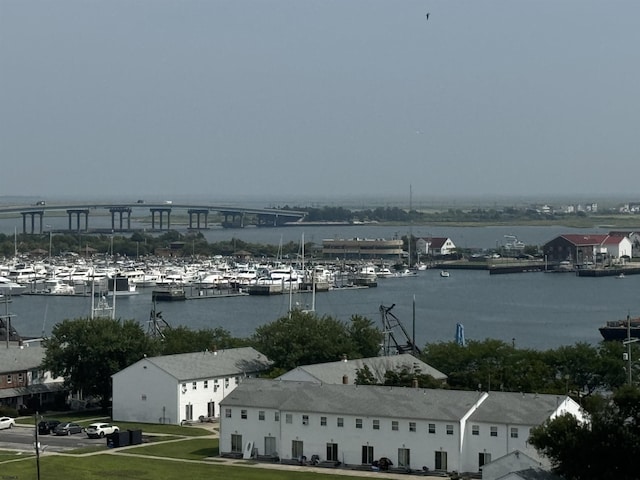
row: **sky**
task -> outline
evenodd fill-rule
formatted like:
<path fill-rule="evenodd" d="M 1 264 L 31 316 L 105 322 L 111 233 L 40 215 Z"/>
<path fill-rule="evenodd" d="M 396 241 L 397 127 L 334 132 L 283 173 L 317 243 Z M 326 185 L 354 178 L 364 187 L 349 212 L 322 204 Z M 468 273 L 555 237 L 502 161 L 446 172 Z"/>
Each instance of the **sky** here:
<path fill-rule="evenodd" d="M 640 171 L 640 5 L 639 1 L 547 0 L 528 1 L 250 0 L 0 0 L 0 195 L 51 197 L 158 199 L 196 197 L 231 200 L 246 197 L 285 200 L 298 197 L 321 203 L 344 197 L 430 197 L 575 195 L 583 198 L 617 195 L 636 201 Z"/>

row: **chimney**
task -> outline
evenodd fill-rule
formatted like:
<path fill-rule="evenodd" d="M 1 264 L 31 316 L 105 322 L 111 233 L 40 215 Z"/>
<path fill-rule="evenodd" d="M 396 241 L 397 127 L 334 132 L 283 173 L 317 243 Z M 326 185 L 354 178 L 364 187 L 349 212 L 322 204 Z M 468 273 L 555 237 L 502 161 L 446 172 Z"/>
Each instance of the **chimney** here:
<path fill-rule="evenodd" d="M 342 378 L 342 382 L 345 386 L 346 385 L 349 383 L 348 379 L 348 375 L 344 374 Z"/>

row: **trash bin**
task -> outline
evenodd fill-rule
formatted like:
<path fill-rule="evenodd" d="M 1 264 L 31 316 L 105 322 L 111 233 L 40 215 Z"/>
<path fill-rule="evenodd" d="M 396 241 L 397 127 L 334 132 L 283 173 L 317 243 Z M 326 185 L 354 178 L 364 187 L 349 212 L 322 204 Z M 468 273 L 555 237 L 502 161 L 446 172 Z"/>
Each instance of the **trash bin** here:
<path fill-rule="evenodd" d="M 129 438 L 129 432 L 127 431 L 123 432 L 119 431 L 111 434 L 107 435 L 107 446 L 111 448 L 116 448 L 130 445 Z"/>
<path fill-rule="evenodd" d="M 142 430 L 128 430 L 129 436 L 129 444 L 132 445 L 137 445 L 142 444 Z"/>

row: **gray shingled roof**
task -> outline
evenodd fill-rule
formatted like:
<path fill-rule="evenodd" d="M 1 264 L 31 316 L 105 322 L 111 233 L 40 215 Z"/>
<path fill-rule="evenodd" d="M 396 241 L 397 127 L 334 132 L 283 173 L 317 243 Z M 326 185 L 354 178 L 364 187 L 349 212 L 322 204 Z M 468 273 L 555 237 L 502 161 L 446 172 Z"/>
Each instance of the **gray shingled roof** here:
<path fill-rule="evenodd" d="M 321 384 L 276 380 L 246 379 L 220 403 L 225 406 L 234 406 L 276 408 L 287 411 L 404 418 L 431 420 L 459 420 L 479 398 L 480 394 L 476 392 L 430 389 L 419 389 L 400 387 L 368 386 L 333 384 Z"/>
<path fill-rule="evenodd" d="M 422 374 L 427 374 L 439 380 L 446 380 L 446 375 L 410 354 L 400 354 L 402 355 L 383 356 L 332 362 L 300 366 L 282 376 L 282 380 L 301 380 L 305 378 L 298 373 L 305 373 L 314 378 L 319 382 L 328 383 L 342 383 L 345 375 L 349 383 L 354 383 L 358 371 L 366 365 L 380 383 L 384 383 L 384 375 L 387 370 L 398 371 L 405 368 L 412 372 L 418 371 Z"/>
<path fill-rule="evenodd" d="M 252 374 L 269 369 L 272 362 L 265 356 L 251 347 L 233 348 L 213 352 L 209 351 L 169 355 L 147 358 L 146 360 L 166 372 L 180 381 L 210 378 L 216 376 L 226 376 L 242 374 Z"/>
<path fill-rule="evenodd" d="M 561 480 L 563 478 L 554 473 L 540 468 L 529 468 L 514 473 L 519 477 L 524 480 Z"/>
<path fill-rule="evenodd" d="M 554 412 L 566 397 L 559 395 L 554 395 L 507 392 L 492 392 L 479 409 L 470 416 L 469 421 L 473 422 L 536 425 L 543 422 Z"/>
<path fill-rule="evenodd" d="M 20 347 L 11 343 L 8 349 L 4 344 L 0 348 L 0 374 L 31 370 L 37 369 L 41 368 L 45 354 L 45 350 L 40 346 L 33 345 L 26 347 Z"/>

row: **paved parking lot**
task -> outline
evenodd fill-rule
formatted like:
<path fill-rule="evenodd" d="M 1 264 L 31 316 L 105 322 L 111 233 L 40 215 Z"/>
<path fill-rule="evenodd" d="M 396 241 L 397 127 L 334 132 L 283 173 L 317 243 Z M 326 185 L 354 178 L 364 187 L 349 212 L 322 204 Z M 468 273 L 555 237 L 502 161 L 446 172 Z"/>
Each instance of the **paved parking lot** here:
<path fill-rule="evenodd" d="M 87 437 L 85 433 L 81 433 L 68 436 L 44 435 L 38 435 L 41 451 L 61 452 L 89 446 L 102 445 L 106 445 L 106 439 L 92 439 Z M 7 449 L 34 452 L 35 444 L 35 428 L 21 426 L 17 426 L 11 429 L 0 430 L 0 449 Z"/>

